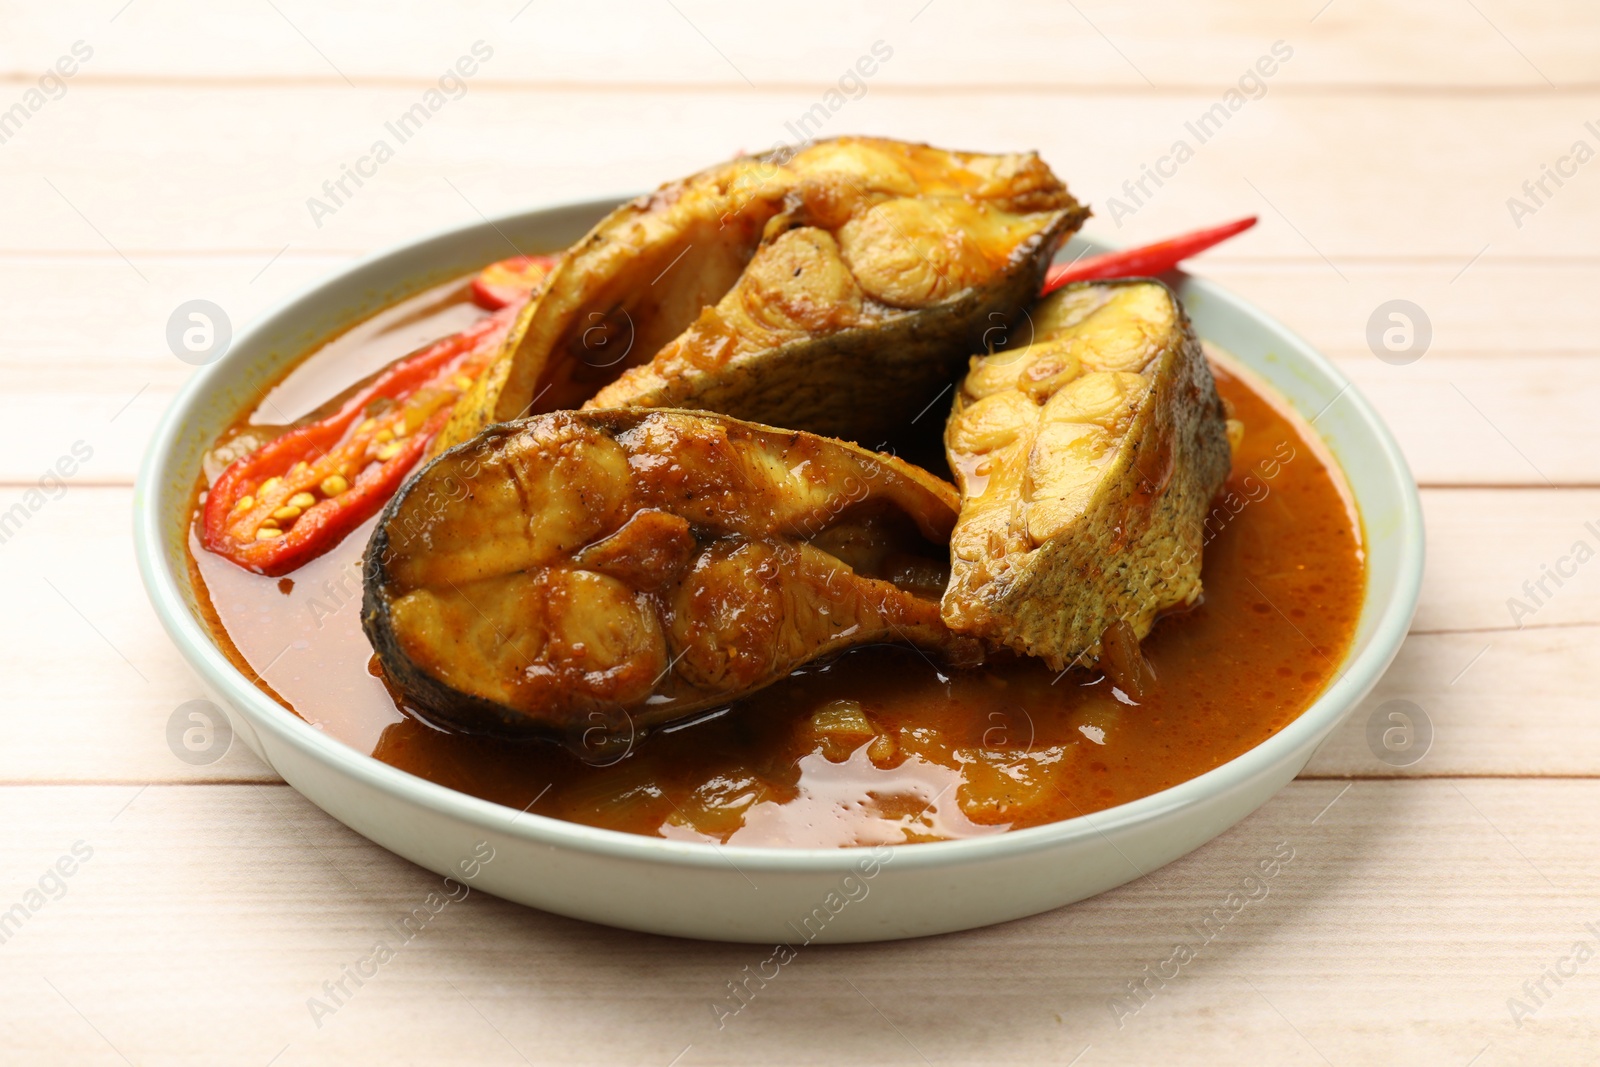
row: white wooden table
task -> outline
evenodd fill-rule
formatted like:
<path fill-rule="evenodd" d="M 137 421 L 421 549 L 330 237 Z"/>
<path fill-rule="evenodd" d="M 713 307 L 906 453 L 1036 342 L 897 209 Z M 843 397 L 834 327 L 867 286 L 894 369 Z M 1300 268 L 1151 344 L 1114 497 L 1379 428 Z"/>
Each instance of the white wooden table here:
<path fill-rule="evenodd" d="M 1234 1062 L 1499 1064 L 1591 1061 L 1600 1051 L 1600 675 L 1600 562 L 1561 563 L 1579 541 L 1600 550 L 1600 161 L 1600 9 L 1572 0 L 1273 0 L 1031 3 L 898 0 L 868 9 L 839 0 L 771 10 L 715 0 L 644 0 L 611 6 L 482 0 L 419 9 L 299 0 L 88 0 L 44 5 L 2 0 L 0 26 L 0 515 L 24 506 L 0 543 L 0 910 L 24 905 L 0 948 L 0 1062 L 25 1064 L 593 1063 L 597 1064 Z M 168 750 L 168 717 L 201 691 L 148 610 L 128 544 L 133 473 L 154 421 L 192 369 L 166 347 L 167 316 L 185 299 L 215 300 L 236 324 L 356 256 L 433 228 L 544 202 L 628 191 L 784 138 L 809 114 L 808 133 L 874 132 L 990 151 L 1035 146 L 1099 213 L 1089 232 L 1130 243 L 1256 211 L 1263 223 L 1196 266 L 1279 316 L 1333 356 L 1391 422 L 1423 487 L 1430 562 L 1416 627 L 1381 688 L 1293 784 L 1247 821 L 1189 857 L 1097 900 L 997 928 L 909 943 L 810 950 L 721 1031 L 709 1006 L 764 951 L 624 934 L 474 896 L 444 914 L 330 1017 L 314 1019 L 307 1005 L 438 881 L 332 822 L 240 747 L 200 768 Z M 1109 1004 L 1282 841 L 1294 860 L 1177 978 L 1120 1021 Z M 493 56 L 356 190 L 316 218 L 307 206 L 480 40 Z M 1421 707 L 1436 732 L 1428 755 L 1405 769 L 1378 760 L 1365 739 L 1369 717 L 1397 697 Z M 1425 309 L 1432 341 L 1414 363 L 1377 358 L 1368 319 L 1393 298 Z M 1280 41 L 1292 51 L 1201 144 L 1188 129 Z M 1194 153 L 1136 203 L 1125 189 L 1182 138 Z M 1511 610 L 1547 565 L 1572 572 L 1527 614 Z M 891 53 L 870 76 L 828 93 L 877 41 Z M 84 458 L 64 485 L 45 473 L 76 448 Z M 71 78 L 40 78 L 65 55 Z"/>

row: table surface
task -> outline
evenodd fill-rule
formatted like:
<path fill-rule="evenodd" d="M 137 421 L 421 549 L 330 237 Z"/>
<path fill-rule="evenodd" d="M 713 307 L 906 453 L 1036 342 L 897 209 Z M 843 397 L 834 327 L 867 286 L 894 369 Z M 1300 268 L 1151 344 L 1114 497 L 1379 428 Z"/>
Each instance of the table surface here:
<path fill-rule="evenodd" d="M 654 1064 L 1261 1061 L 1275 1064 L 1592 1062 L 1600 1048 L 1600 720 L 1594 715 L 1600 606 L 1600 385 L 1600 163 L 1600 8 L 1572 0 L 1275 0 L 1025 3 L 900 0 L 871 7 L 832 0 L 765 16 L 724 0 L 643 0 L 610 6 L 482 0 L 410 10 L 395 4 L 122 0 L 29 5 L 0 3 L 0 511 L 27 511 L 0 546 L 0 673 L 6 742 L 0 749 L 0 910 L 20 902 L 31 916 L 0 943 L 0 1058 L 8 1063 L 303 1064 L 329 1062 Z M 190 372 L 165 343 L 167 317 L 183 300 L 214 300 L 236 324 L 366 252 L 484 214 L 635 189 L 780 140 L 804 133 L 872 132 L 990 151 L 1035 146 L 1097 212 L 1088 233 L 1134 243 L 1254 211 L 1262 223 L 1195 266 L 1269 310 L 1331 355 L 1388 419 L 1416 471 L 1428 524 L 1428 570 L 1416 623 L 1390 674 L 1299 778 L 1253 816 L 1190 856 L 1095 900 L 994 928 L 906 943 L 812 949 L 723 1030 L 708 1006 L 760 951 L 616 932 L 474 895 L 430 927 L 332 1017 L 315 1019 L 307 1003 L 437 882 L 312 807 L 241 746 L 206 767 L 176 760 L 165 737 L 174 709 L 203 693 L 156 623 L 136 575 L 129 538 L 134 469 L 156 420 Z M 1126 1018 L 1109 1006 L 1263 855 L 1287 841 L 1295 859 L 1175 980 Z M 314 216 L 316 198 L 477 42 L 492 55 L 353 195 Z M 1395 698 L 1415 703 L 1435 730 L 1427 756 L 1403 769 L 1377 759 L 1365 740 L 1369 718 Z M 1404 364 L 1368 341 L 1373 313 L 1395 298 L 1423 308 L 1432 332 L 1423 357 Z M 889 54 L 870 78 L 843 78 L 876 43 Z M 75 450 L 89 453 L 64 488 L 46 471 Z M 1190 126 L 1220 102 L 1228 115 L 1200 142 Z M 1127 187 L 1158 163 L 1171 177 Z M 69 879 L 46 873 L 78 851 Z"/>

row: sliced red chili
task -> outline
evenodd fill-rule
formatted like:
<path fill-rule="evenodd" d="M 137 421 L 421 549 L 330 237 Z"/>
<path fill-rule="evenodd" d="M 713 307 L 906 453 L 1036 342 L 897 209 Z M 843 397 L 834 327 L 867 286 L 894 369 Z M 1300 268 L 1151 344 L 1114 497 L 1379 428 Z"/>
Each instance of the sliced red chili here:
<path fill-rule="evenodd" d="M 453 404 L 492 361 L 519 308 L 513 305 L 394 363 L 328 416 L 296 426 L 229 465 L 209 489 L 202 517 L 203 547 L 249 570 L 273 577 L 289 572 L 328 550 L 373 513 L 392 495 L 452 413 Z"/>
<path fill-rule="evenodd" d="M 1258 217 L 1250 216 L 1219 226 L 1195 231 L 1144 246 L 1107 253 L 1079 260 L 1073 263 L 1054 265 L 1048 271 L 1041 295 L 1045 295 L 1070 282 L 1107 278 L 1156 276 L 1173 269 L 1182 261 L 1254 226 Z"/>
<path fill-rule="evenodd" d="M 490 264 L 477 275 L 471 284 L 472 298 L 480 306 L 489 310 L 497 310 L 519 301 L 541 285 L 558 258 L 554 256 L 515 256 Z"/>

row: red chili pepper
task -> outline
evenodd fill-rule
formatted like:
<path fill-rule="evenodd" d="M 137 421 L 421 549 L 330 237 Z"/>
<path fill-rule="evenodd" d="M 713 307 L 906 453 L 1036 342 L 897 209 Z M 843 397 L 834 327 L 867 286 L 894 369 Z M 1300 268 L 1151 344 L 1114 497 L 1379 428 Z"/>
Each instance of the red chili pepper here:
<path fill-rule="evenodd" d="M 541 284 L 559 257 L 542 255 L 538 256 L 518 256 L 492 263 L 478 274 L 471 284 L 472 297 L 475 303 L 488 310 L 498 310 L 521 300 Z"/>
<path fill-rule="evenodd" d="M 273 577 L 290 572 L 329 549 L 386 503 L 450 416 L 454 403 L 493 359 L 519 308 L 510 307 L 394 363 L 327 417 L 297 426 L 229 465 L 210 488 L 203 510 L 202 541 L 205 548 L 249 570 Z"/>
<path fill-rule="evenodd" d="M 1155 276 L 1173 269 L 1182 261 L 1255 225 L 1258 217 L 1250 216 L 1216 227 L 1199 230 L 1144 246 L 1097 255 L 1066 264 L 1055 265 L 1050 268 L 1040 295 L 1045 295 L 1070 282 L 1110 278 Z"/>

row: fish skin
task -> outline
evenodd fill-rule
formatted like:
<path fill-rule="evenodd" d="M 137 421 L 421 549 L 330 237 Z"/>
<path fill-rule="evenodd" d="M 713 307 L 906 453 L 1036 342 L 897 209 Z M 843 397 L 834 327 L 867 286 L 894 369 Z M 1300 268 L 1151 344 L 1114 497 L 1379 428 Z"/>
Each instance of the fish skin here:
<path fill-rule="evenodd" d="M 669 184 L 618 207 L 558 259 L 542 288 L 518 316 L 496 359 L 459 401 L 451 419 L 432 444 L 431 456 L 471 439 L 489 425 L 547 411 L 576 408 L 617 373 L 630 358 L 638 362 L 688 326 L 704 305 L 715 303 L 734 283 L 759 244 L 765 221 L 777 212 L 781 192 L 756 182 L 754 193 L 738 194 L 739 179 L 762 173 L 771 165 L 760 159 L 739 159 Z"/>

